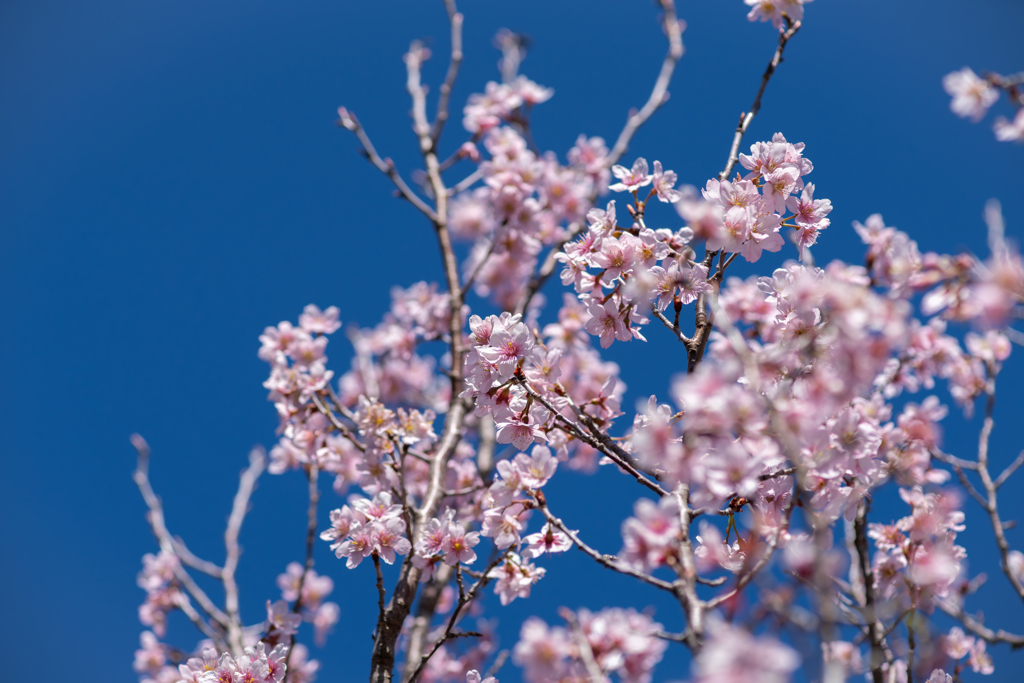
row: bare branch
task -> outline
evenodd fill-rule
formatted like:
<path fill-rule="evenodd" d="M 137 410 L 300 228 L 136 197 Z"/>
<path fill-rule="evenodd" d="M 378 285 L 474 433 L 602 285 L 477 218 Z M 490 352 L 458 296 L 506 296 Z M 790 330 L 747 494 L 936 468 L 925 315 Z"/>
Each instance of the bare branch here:
<path fill-rule="evenodd" d="M 468 591 L 464 590 L 462 582 L 462 570 L 461 565 L 456 565 L 456 576 L 459 587 L 459 597 L 456 605 L 441 637 L 437 639 L 429 652 L 421 657 L 417 666 L 406 680 L 406 683 L 414 683 L 422 672 L 430 658 L 451 638 L 465 636 L 482 636 L 475 632 L 468 632 L 458 633 L 453 631 L 462 613 L 463 608 L 475 598 L 478 591 L 489 583 L 490 579 L 488 575 L 493 568 L 504 559 L 504 555 L 499 555 L 493 559 L 484 570 L 480 577 Z"/>
<path fill-rule="evenodd" d="M 314 459 L 307 470 L 309 502 L 307 512 L 307 526 L 305 559 L 302 573 L 299 579 L 297 590 L 298 595 L 292 608 L 293 613 L 299 614 L 303 606 L 303 590 L 308 576 L 314 565 L 313 558 L 317 527 L 317 509 L 319 498 L 318 475 L 318 465 Z M 289 637 L 289 648 L 285 660 L 286 672 L 295 643 L 295 636 L 293 632 Z"/>
<path fill-rule="evenodd" d="M 339 108 L 339 125 L 354 133 L 362 146 L 366 158 L 379 170 L 390 178 L 402 196 L 433 221 L 436 220 L 436 213 L 421 198 L 412 191 L 401 176 L 390 158 L 381 158 L 355 115 L 344 108 Z"/>
<path fill-rule="evenodd" d="M 552 514 L 545 503 L 538 499 L 537 506 L 548 522 L 559 529 L 572 541 L 574 545 L 601 565 L 612 570 L 638 579 L 648 584 L 671 593 L 675 593 L 674 586 L 670 583 L 643 573 L 622 564 L 620 560 L 613 555 L 602 554 L 582 541 L 576 533 L 571 530 L 558 518 Z"/>
<path fill-rule="evenodd" d="M 586 430 L 579 424 L 570 420 L 560 413 L 553 405 L 537 392 L 524 379 L 521 383 L 531 396 L 545 407 L 565 429 L 566 432 L 601 452 L 632 476 L 639 482 L 662 497 L 669 494 L 662 487 L 646 478 L 641 472 L 635 459 L 620 447 L 606 434 L 600 432 L 591 421 Z"/>
<path fill-rule="evenodd" d="M 433 223 L 439 246 L 449 295 L 448 326 L 451 364 L 449 375 L 451 386 L 451 399 L 443 430 L 430 463 L 427 488 L 420 506 L 415 515 L 415 527 L 408 530 L 411 542 L 415 543 L 419 531 L 437 512 L 445 493 L 444 480 L 449 460 L 461 438 L 467 405 L 459 396 L 463 388 L 463 364 L 465 342 L 462 327 L 463 300 L 458 261 L 455 255 L 448 229 L 448 191 L 443 182 L 430 126 L 426 119 L 425 90 L 421 83 L 421 65 L 426 56 L 423 47 L 414 42 L 405 58 L 407 69 L 407 89 L 412 99 L 413 127 L 418 139 L 435 205 L 428 215 Z M 413 553 L 409 553 L 404 561 L 391 600 L 381 618 L 373 649 L 370 679 L 372 683 L 388 683 L 392 682 L 398 637 L 417 593 L 422 570 L 412 564 Z M 455 6 L 446 4 L 450 12 Z"/>
<path fill-rule="evenodd" d="M 1024 635 L 1017 635 L 1000 629 L 994 630 L 987 627 L 980 621 L 965 613 L 962 608 L 949 602 L 940 600 L 937 604 L 942 611 L 960 621 L 968 631 L 990 643 L 996 644 L 1001 643 L 1009 644 L 1013 649 L 1024 647 Z"/>
<path fill-rule="evenodd" d="M 359 441 L 351 430 L 338 419 L 322 400 L 318 394 L 314 393 L 311 398 L 314 404 L 321 413 L 328 418 L 332 425 L 337 430 L 359 450 L 362 452 L 366 452 L 366 446 Z"/>
<path fill-rule="evenodd" d="M 696 580 L 698 576 L 694 558 L 694 548 L 690 538 L 691 510 L 689 503 L 689 484 L 682 484 L 674 494 L 679 505 L 680 537 L 680 557 L 681 569 L 678 580 L 673 586 L 686 612 L 688 623 L 686 631 L 687 640 L 692 652 L 696 654 L 700 649 L 704 631 L 703 620 L 706 605 L 698 596 L 696 590 Z"/>
<path fill-rule="evenodd" d="M 630 141 L 637 131 L 668 99 L 668 87 L 677 64 L 684 52 L 682 40 L 682 28 L 677 17 L 674 0 L 659 0 L 663 10 L 662 26 L 669 40 L 669 49 L 665 57 L 651 93 L 647 101 L 640 110 L 630 115 L 625 126 L 619 135 L 609 155 L 606 164 L 610 166 L 618 162 L 628 148 Z"/>
<path fill-rule="evenodd" d="M 249 459 L 250 463 L 248 468 L 242 472 L 238 489 L 236 493 L 224 538 L 227 555 L 223 571 L 222 580 L 225 592 L 225 610 L 228 616 L 227 630 L 229 643 L 236 656 L 243 651 L 242 623 L 239 612 L 239 596 L 235 575 L 241 551 L 238 541 L 239 534 L 245 517 L 248 511 L 249 501 L 257 480 L 265 468 L 266 455 L 262 447 L 257 447 L 250 452 Z"/>
<path fill-rule="evenodd" d="M 750 110 L 741 115 L 734 136 L 725 168 L 718 176 L 720 180 L 727 179 L 738 160 L 738 152 L 743 137 L 755 116 L 759 112 L 762 97 L 769 82 L 776 69 L 783 60 L 783 53 L 788 42 L 798 31 L 801 26 L 801 22 L 790 23 L 787 17 L 787 29 L 779 33 L 778 46 L 762 77 L 761 83 Z"/>
<path fill-rule="evenodd" d="M 652 308 L 652 315 L 664 324 L 663 325 L 675 334 L 678 340 L 684 344 L 690 344 L 691 340 L 684 334 L 682 332 L 678 325 L 669 320 L 663 313 L 656 308 Z"/>
<path fill-rule="evenodd" d="M 449 196 L 453 196 L 467 189 L 483 177 L 483 171 L 478 168 L 465 178 L 457 183 L 447 191 Z"/>
<path fill-rule="evenodd" d="M 173 555 L 177 555 L 174 541 L 166 527 L 161 501 L 152 489 L 148 476 L 148 469 L 150 450 L 144 439 L 137 434 L 132 436 L 132 442 L 138 453 L 137 465 L 133 478 L 149 510 L 148 520 L 162 551 Z M 178 581 L 207 614 L 212 619 L 223 629 L 228 629 L 229 617 L 219 609 L 183 568 L 179 567 L 175 569 L 175 576 Z M 226 645 L 222 637 L 214 638 L 218 645 Z"/>
<path fill-rule="evenodd" d="M 979 434 L 978 457 L 977 465 L 983 489 L 987 495 L 985 508 L 989 516 L 1001 557 L 1001 568 L 1020 598 L 1024 601 L 1024 582 L 1011 570 L 1008 557 L 1010 549 L 1005 533 L 1005 528 L 999 514 L 997 495 L 997 488 L 988 470 L 989 454 L 989 439 L 994 426 L 995 386 L 996 370 L 993 363 L 987 363 L 988 379 L 985 386 L 986 400 L 986 408 L 984 422 Z"/>
<path fill-rule="evenodd" d="M 859 574 L 860 584 L 863 589 L 862 614 L 867 626 L 871 650 L 869 662 L 873 683 L 884 683 L 884 673 L 882 666 L 887 659 L 884 650 L 885 635 L 882 631 L 882 624 L 878 616 L 877 601 L 874 586 L 874 577 L 870 563 L 867 530 L 867 516 L 869 509 L 869 503 L 866 498 L 859 504 L 854 525 L 856 556 L 856 568 Z"/>
<path fill-rule="evenodd" d="M 435 570 L 435 575 L 423 589 L 420 596 L 416 614 L 409 630 L 408 645 L 406 650 L 404 678 L 407 682 L 412 677 L 424 653 L 432 619 L 434 615 L 443 590 L 449 582 L 454 570 L 445 564 L 439 563 Z"/>
<path fill-rule="evenodd" d="M 463 15 L 457 11 L 455 0 L 444 0 L 447 13 L 449 18 L 451 42 L 451 54 L 448 68 L 445 79 L 440 88 L 436 115 L 431 134 L 431 139 L 434 147 L 436 147 L 446 122 L 449 117 L 449 104 L 452 91 L 463 59 L 462 44 L 462 35 Z"/>
<path fill-rule="evenodd" d="M 1024 462 L 1024 451 L 1021 451 L 1016 458 L 996 479 L 993 483 L 994 488 L 998 489 L 1003 485 Z"/>

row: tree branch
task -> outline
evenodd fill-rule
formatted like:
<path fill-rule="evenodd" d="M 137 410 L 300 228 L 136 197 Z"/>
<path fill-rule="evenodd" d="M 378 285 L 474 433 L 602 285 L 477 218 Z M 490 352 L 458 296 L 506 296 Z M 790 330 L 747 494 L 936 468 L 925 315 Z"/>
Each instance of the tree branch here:
<path fill-rule="evenodd" d="M 727 179 L 738 160 L 738 152 L 743 137 L 760 108 L 762 97 L 769 82 L 776 69 L 783 60 L 783 53 L 788 42 L 799 30 L 801 26 L 801 21 L 793 23 L 786 17 L 787 29 L 780 32 L 777 48 L 763 75 L 759 88 L 749 111 L 741 115 L 734 136 L 725 168 L 718 176 L 720 180 Z"/>
<path fill-rule="evenodd" d="M 682 41 L 682 28 L 677 17 L 674 0 L 659 0 L 663 10 L 662 27 L 669 39 L 669 49 L 665 57 L 649 98 L 640 110 L 630 115 L 625 126 L 619 135 L 606 161 L 609 167 L 618 162 L 626 151 L 632 138 L 638 130 L 668 99 L 668 87 L 677 63 L 684 53 L 684 47 Z"/>
<path fill-rule="evenodd" d="M 228 618 L 227 631 L 229 644 L 234 654 L 239 657 L 244 648 L 241 618 L 239 612 L 239 595 L 235 575 L 241 551 L 238 541 L 239 534 L 245 517 L 248 511 L 248 504 L 258 478 L 265 468 L 266 457 L 262 447 L 256 447 L 249 453 L 250 466 L 242 472 L 238 489 L 236 493 L 224 538 L 227 555 L 223 571 L 222 580 L 225 592 L 225 608 Z"/>

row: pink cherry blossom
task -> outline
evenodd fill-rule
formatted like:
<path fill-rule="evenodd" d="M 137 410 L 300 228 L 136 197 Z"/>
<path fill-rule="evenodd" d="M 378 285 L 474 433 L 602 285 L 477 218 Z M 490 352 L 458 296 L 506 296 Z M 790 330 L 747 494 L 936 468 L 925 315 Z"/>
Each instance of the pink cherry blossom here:
<path fill-rule="evenodd" d="M 635 192 L 641 187 L 651 184 L 653 180 L 653 176 L 649 175 L 647 161 L 643 158 L 638 158 L 634 163 L 631 170 L 619 165 L 612 166 L 612 174 L 621 181 L 610 186 L 610 190 L 616 192 Z"/>

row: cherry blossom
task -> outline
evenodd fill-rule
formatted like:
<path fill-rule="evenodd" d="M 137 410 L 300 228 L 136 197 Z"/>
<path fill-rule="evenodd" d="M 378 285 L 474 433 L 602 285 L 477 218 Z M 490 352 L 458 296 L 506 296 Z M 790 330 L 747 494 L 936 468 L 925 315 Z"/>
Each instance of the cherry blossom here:
<path fill-rule="evenodd" d="M 554 92 L 518 73 L 527 42 L 507 30 L 498 35 L 502 75 L 466 101 L 459 140 L 440 142 L 458 69 L 463 16 L 448 2 L 454 56 L 431 123 L 423 67 L 431 52 L 415 41 L 405 57 L 415 134 L 425 170 L 415 173 L 379 157 L 355 114 L 340 107 L 339 121 L 439 237 L 443 281 L 396 285 L 376 324 L 346 327 L 347 341 L 330 345 L 343 310 L 311 304 L 259 335 L 274 446 L 253 451 L 229 513 L 224 566 L 196 557 L 170 530 L 148 476 L 149 446 L 136 436 L 137 475 L 160 552 L 143 556 L 140 646 L 133 665 L 144 683 L 306 683 L 320 670 L 305 643 L 322 644 L 341 619 L 370 619 L 372 680 L 498 682 L 480 673 L 501 668 L 496 620 L 513 621 L 539 579 L 591 561 L 612 580 L 642 585 L 636 607 L 561 606 L 562 626 L 526 617 L 510 656 L 526 682 L 615 680 L 648 683 L 669 648 L 686 648 L 692 659 L 692 682 L 775 682 L 813 676 L 949 683 L 966 671 L 993 673 L 991 648 L 1024 643 L 1023 637 L 971 615 L 972 594 L 982 580 L 957 536 L 991 525 L 1010 589 L 1024 596 L 1024 560 L 995 501 L 1021 460 L 996 472 L 995 393 L 1022 333 L 1012 326 L 1024 316 L 1024 265 L 998 204 L 989 202 L 982 217 L 989 236 L 987 253 L 931 253 L 875 213 L 852 226 L 865 247 L 842 261 L 817 262 L 834 214 L 805 146 L 776 131 L 769 139 L 743 139 L 762 99 L 740 120 L 727 165 L 684 180 L 657 160 L 659 138 L 631 136 L 663 101 L 682 43 L 673 1 L 659 0 L 670 49 L 652 96 L 610 148 L 603 138 L 581 135 L 565 154 L 541 148 L 530 117 Z M 263 469 L 308 488 L 305 558 L 281 556 L 279 538 L 262 543 L 285 567 L 264 612 L 244 618 L 236 580 L 242 522 Z M 679 346 L 656 362 L 660 393 L 635 403 L 610 347 L 654 334 Z M 1018 103 L 1018 81 L 965 68 L 943 79 L 955 114 L 979 120 L 1004 92 Z M 779 31 L 762 92 L 804 17 L 804 0 L 745 0 L 749 20 L 769 22 Z M 967 416 L 983 411 L 977 453 L 963 452 L 946 396 Z M 327 600 L 336 586 L 380 598 L 374 615 L 356 615 Z M 589 518 L 565 491 L 585 488 L 595 472 L 612 484 L 597 493 L 603 515 Z M 207 638 L 193 649 L 169 645 L 178 610 Z M 1000 140 L 1024 139 L 1024 117 L 994 125 Z M 317 533 L 339 561 L 312 563 Z M 222 582 L 223 608 L 192 577 Z M 617 164 L 629 148 L 652 146 L 628 168 Z M 617 555 L 607 541 L 617 524 L 622 539 Z M 594 526 L 618 509 L 612 527 Z"/>
<path fill-rule="evenodd" d="M 980 78 L 968 66 L 950 73 L 943 77 L 943 86 L 947 93 L 953 97 L 950 106 L 951 110 L 960 117 L 969 118 L 976 122 L 983 118 L 989 109 L 998 99 L 998 92 L 987 80 Z"/>

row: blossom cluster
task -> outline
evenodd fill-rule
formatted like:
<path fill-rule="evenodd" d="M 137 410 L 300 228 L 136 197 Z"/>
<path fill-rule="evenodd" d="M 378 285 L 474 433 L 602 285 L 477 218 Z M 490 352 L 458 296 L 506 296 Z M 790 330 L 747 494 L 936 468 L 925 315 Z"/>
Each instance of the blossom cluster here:
<path fill-rule="evenodd" d="M 188 598 L 177 586 L 176 573 L 180 568 L 180 561 L 176 555 L 162 550 L 158 555 L 148 554 L 143 556 L 143 570 L 138 574 L 137 583 L 146 593 L 146 599 L 139 609 L 139 619 L 142 624 L 151 627 L 156 636 L 163 637 L 166 632 L 167 613 L 179 608 L 182 602 L 187 602 Z"/>
<path fill-rule="evenodd" d="M 531 683 L 568 680 L 591 680 L 585 661 L 592 661 L 605 674 L 616 674 L 625 683 L 649 683 L 653 669 L 662 658 L 668 644 L 656 635 L 663 627 L 646 615 L 632 609 L 607 608 L 595 613 L 582 609 L 571 616 L 578 629 L 580 637 L 574 637 L 573 630 L 558 626 L 552 627 L 534 616 L 523 623 L 520 638 L 513 651 L 513 661 L 524 670 L 524 678 Z"/>
<path fill-rule="evenodd" d="M 279 575 L 276 583 L 281 592 L 282 601 L 296 603 L 300 606 L 299 615 L 303 620 L 313 624 L 315 631 L 314 637 L 317 644 L 323 646 L 329 631 L 340 619 L 340 608 L 337 603 L 323 600 L 334 590 L 334 581 L 328 576 L 319 575 L 316 571 L 297 562 L 290 562 L 286 568 L 286 572 Z"/>
<path fill-rule="evenodd" d="M 392 503 L 392 495 L 387 491 L 381 491 L 372 500 L 354 495 L 349 499 L 350 504 L 330 512 L 331 527 L 320 534 L 321 539 L 332 542 L 331 548 L 339 558 L 347 558 L 346 566 L 351 569 L 359 565 L 362 560 L 373 555 L 390 564 L 394 562 L 397 554 L 405 555 L 413 548 L 405 534 L 406 528 L 402 505 Z"/>
<path fill-rule="evenodd" d="M 286 676 L 289 683 L 313 683 L 320 665 L 317 661 L 308 659 L 308 649 L 302 644 L 295 645 L 289 658 L 289 649 L 286 645 L 278 644 L 269 649 L 262 640 L 244 648 L 244 653 L 236 656 L 226 652 L 220 653 L 213 647 L 200 647 L 201 653 L 176 666 L 171 665 L 168 648 L 159 642 L 153 634 L 147 631 L 141 635 L 141 648 L 135 652 L 134 670 L 141 675 L 141 683 L 284 683 Z"/>
<path fill-rule="evenodd" d="M 475 131 L 482 140 L 484 158 L 474 145 L 471 157 L 479 161 L 477 173 L 484 185 L 458 194 L 451 204 L 450 229 L 455 237 L 473 241 L 474 245 L 463 267 L 476 293 L 492 299 L 506 310 L 513 309 L 527 287 L 542 248 L 559 243 L 571 235 L 592 205 L 592 197 L 607 186 L 608 170 L 604 160 L 609 153 L 603 139 L 581 136 L 568 154 L 568 165 L 562 165 L 552 153 L 541 155 L 531 149 L 523 135 L 510 125 L 496 125 L 509 119 L 508 104 L 524 101 L 519 95 L 503 99 L 501 95 L 512 92 L 513 86 L 490 84 L 487 93 L 467 108 L 466 126 L 471 129 L 481 121 L 494 121 L 495 125 Z M 550 97 L 550 92 L 523 80 L 513 87 L 542 91 Z M 480 116 L 485 109 L 491 113 Z"/>
<path fill-rule="evenodd" d="M 258 354 L 271 368 L 265 385 L 279 417 L 279 440 L 270 453 L 269 472 L 302 471 L 310 485 L 309 534 L 316 532 L 320 473 L 330 473 L 343 500 L 319 535 L 350 570 L 367 559 L 403 567 L 391 601 L 381 596 L 373 666 L 392 666 L 403 647 L 406 680 L 498 683 L 479 673 L 501 659 L 494 622 L 483 618 L 486 588 L 504 605 L 530 597 L 533 588 L 573 546 L 606 568 L 672 594 L 687 620 L 683 634 L 666 633 L 651 615 L 631 608 L 562 610 L 565 627 L 529 618 L 511 655 L 529 682 L 603 680 L 648 683 L 672 640 L 692 649 L 692 682 L 788 681 L 802 662 L 796 650 L 767 632 L 763 620 L 819 635 L 824 681 L 865 674 L 891 681 L 931 672 L 928 683 L 951 683 L 965 669 L 991 674 L 985 631 L 958 609 L 973 589 L 958 536 L 967 518 L 947 466 L 979 472 L 990 503 L 965 483 L 993 519 L 1009 582 L 1024 597 L 1024 554 L 1009 548 L 993 497 L 1015 465 L 994 481 L 982 452 L 975 463 L 943 453 L 943 422 L 950 411 L 933 392 L 943 388 L 968 417 L 979 397 L 988 396 L 1011 351 L 1012 327 L 1024 304 L 1024 261 L 1007 240 L 998 203 L 986 208 L 990 256 L 932 254 L 875 214 L 851 226 L 867 248 L 862 266 L 836 261 L 818 266 L 811 251 L 832 223 L 832 201 L 817 197 L 804 147 L 779 133 L 739 154 L 740 128 L 727 169 L 697 191 L 658 161 L 617 165 L 625 147 L 581 135 L 564 161 L 535 147 L 529 117 L 554 92 L 512 72 L 524 55 L 517 37 L 502 34 L 504 83 L 490 82 L 462 110 L 467 139 L 447 162 L 436 157 L 441 125 L 415 124 L 431 181 L 432 210 L 373 149 L 352 114 L 340 109 L 342 125 L 360 135 L 368 156 L 430 220 L 441 237 L 448 289 L 424 281 L 392 289 L 390 308 L 374 328 L 349 327 L 352 364 L 337 380 L 327 365 L 327 339 L 341 327 L 339 309 L 307 306 L 297 320 L 264 329 Z M 154 522 L 163 552 L 144 557 L 141 647 L 134 668 L 153 683 L 307 683 L 320 666 L 296 638 L 303 622 L 311 623 L 318 645 L 340 618 L 332 577 L 313 570 L 313 552 L 277 577 L 282 599 L 266 603 L 266 621 L 245 627 L 237 613 L 223 614 L 189 581 L 186 565 L 224 580 L 225 594 L 233 591 L 237 538 L 223 569 L 193 557 Z M 645 489 L 622 524 L 618 556 L 593 548 L 551 511 L 560 504 L 548 483 L 567 469 L 592 473 L 603 463 Z M 682 344 L 667 395 L 639 402 L 626 429 L 617 428 L 625 389 L 618 364 L 603 359 L 600 350 L 662 332 L 656 321 Z M 962 70 L 945 78 L 956 114 L 980 120 L 1008 82 Z M 751 21 L 766 21 L 780 30 L 777 58 L 802 21 L 804 0 L 745 0 Z M 209 636 L 188 655 L 162 644 L 169 612 L 180 609 Z M 889 523 L 868 522 L 870 504 L 891 483 L 910 513 Z M 415 117 L 422 116 L 420 68 L 430 52 L 415 42 L 406 58 Z M 788 237 L 796 249 L 760 274 L 741 279 L 728 269 L 740 257 L 750 265 L 783 251 Z M 975 633 L 955 629 L 936 639 L 929 617 L 938 606 Z M 557 272 L 565 289 L 546 325 L 544 283 Z M 678 44 L 680 30 L 671 0 L 662 0 L 665 33 Z M 474 165 L 464 180 L 447 189 L 440 174 L 455 164 Z M 1024 138 L 1023 120 L 996 124 L 1001 139 Z M 461 263 L 447 236 L 473 243 Z M 462 301 L 471 292 L 499 308 L 495 312 Z M 243 477 L 238 510 L 255 483 Z M 476 618 L 476 631 L 454 629 L 469 617 Z M 463 18 L 452 10 L 453 37 Z M 901 621 L 910 635 L 899 643 Z"/>

